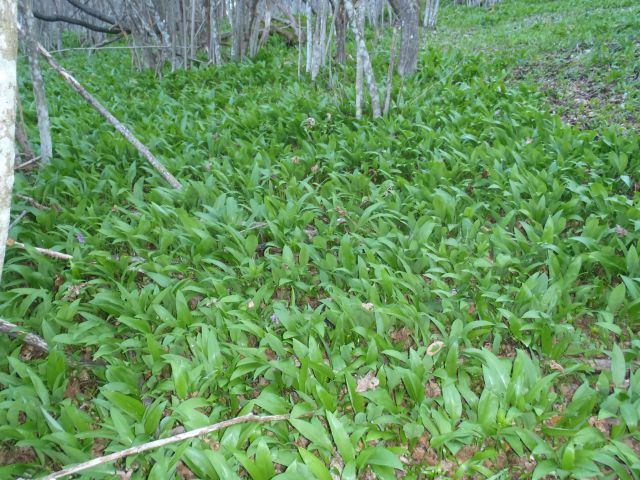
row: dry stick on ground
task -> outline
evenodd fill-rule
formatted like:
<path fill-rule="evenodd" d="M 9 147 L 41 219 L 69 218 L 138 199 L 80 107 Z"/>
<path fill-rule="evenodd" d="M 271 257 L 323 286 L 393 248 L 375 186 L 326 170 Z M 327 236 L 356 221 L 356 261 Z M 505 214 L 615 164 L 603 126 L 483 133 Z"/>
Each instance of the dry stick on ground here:
<path fill-rule="evenodd" d="M 39 247 L 33 247 L 36 251 L 42 254 L 56 259 L 65 260 L 72 260 L 74 256 L 48 249 Z M 5 244 L 9 247 L 14 246 L 25 249 L 27 248 L 25 244 L 21 243 L 9 238 Z"/>
<path fill-rule="evenodd" d="M 30 159 L 14 166 L 14 170 L 23 170 L 27 169 L 32 168 L 35 163 L 39 161 L 41 157 L 37 156 Z M 18 131 L 16 128 L 16 135 Z"/>
<path fill-rule="evenodd" d="M 237 424 L 251 422 L 264 423 L 280 421 L 285 421 L 290 418 L 290 414 L 265 416 L 259 416 L 252 414 L 248 414 L 207 426 L 143 444 L 125 449 L 102 457 L 96 458 L 86 462 L 72 466 L 40 478 L 40 480 L 54 480 L 86 470 L 93 467 L 114 461 L 132 455 L 158 448 L 185 440 L 194 438 L 226 428 Z"/>
<path fill-rule="evenodd" d="M 51 67 L 59 73 L 67 83 L 110 123 L 114 126 L 116 130 L 124 136 L 138 151 L 162 176 L 171 186 L 177 189 L 183 188 L 181 184 L 154 156 L 147 147 L 138 140 L 129 129 L 128 129 L 120 122 L 103 106 L 68 72 L 56 62 L 45 48 L 39 42 L 37 46 L 39 53 L 44 57 Z"/>
<path fill-rule="evenodd" d="M 46 342 L 40 336 L 24 331 L 18 326 L 12 323 L 2 319 L 0 319 L 0 332 L 8 334 L 10 336 L 16 337 L 21 336 L 23 342 L 44 352 L 48 352 L 49 348 Z"/>
<path fill-rule="evenodd" d="M 25 195 L 16 193 L 15 195 L 16 197 L 29 203 L 34 207 L 41 210 L 49 210 L 49 207 L 38 202 L 33 198 Z"/>
<path fill-rule="evenodd" d="M 19 223 L 22 218 L 28 214 L 27 210 L 23 210 L 14 220 L 9 226 L 8 228 L 9 232 L 15 225 Z"/>

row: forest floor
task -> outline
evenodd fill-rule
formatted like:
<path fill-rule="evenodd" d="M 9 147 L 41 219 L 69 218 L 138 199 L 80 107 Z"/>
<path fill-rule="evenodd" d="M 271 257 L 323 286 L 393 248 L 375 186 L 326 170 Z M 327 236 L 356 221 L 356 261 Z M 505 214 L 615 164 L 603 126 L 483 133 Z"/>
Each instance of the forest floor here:
<path fill-rule="evenodd" d="M 486 53 L 496 62 L 508 69 L 513 79 L 535 83 L 556 112 L 566 121 L 581 128 L 601 128 L 615 123 L 625 130 L 640 131 L 640 40 L 639 27 L 640 5 L 633 1 L 596 2 L 589 0 L 565 1 L 517 2 L 501 6 L 493 11 L 469 11 L 462 15 L 452 9 L 446 9 L 442 18 L 441 28 L 435 33 L 434 43 Z"/>
<path fill-rule="evenodd" d="M 13 214 L 28 213 L 9 233 L 28 249 L 9 248 L 0 297 L 0 316 L 44 337 L 52 348 L 47 356 L 0 337 L 0 478 L 28 476 L 249 412 L 301 416 L 286 423 L 237 425 L 208 436 L 93 469 L 79 478 L 363 479 L 492 478 L 638 478 L 640 474 L 640 338 L 640 171 L 638 67 L 639 4 L 628 0 L 535 2 L 512 0 L 493 8 L 445 7 L 415 76 L 396 86 L 388 119 L 354 121 L 353 67 L 335 70 L 316 84 L 297 76 L 296 53 L 276 40 L 253 61 L 165 74 L 162 79 L 134 70 L 126 50 L 68 54 L 59 60 L 151 149 L 185 186 L 181 191 L 170 189 L 124 140 L 49 70 L 45 71 L 56 155 L 50 167 L 17 174 L 15 190 L 38 203 L 15 197 Z M 384 41 L 372 50 L 377 74 L 383 79 L 388 55 Z M 74 255 L 69 263 L 41 256 L 29 246 L 46 247 Z M 25 118 L 32 134 L 35 120 L 32 98 L 24 94 Z M 21 92 L 30 88 L 22 69 Z"/>

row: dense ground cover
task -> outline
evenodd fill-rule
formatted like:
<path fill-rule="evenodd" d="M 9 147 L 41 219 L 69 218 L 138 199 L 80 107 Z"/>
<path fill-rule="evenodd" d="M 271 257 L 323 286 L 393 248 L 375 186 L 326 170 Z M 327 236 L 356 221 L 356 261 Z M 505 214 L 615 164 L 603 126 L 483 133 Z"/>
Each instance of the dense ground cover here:
<path fill-rule="evenodd" d="M 109 478 L 133 468 L 133 478 L 345 478 L 498 478 L 585 477 L 636 478 L 640 475 L 640 388 L 638 324 L 640 318 L 639 197 L 640 146 L 633 128 L 606 125 L 638 113 L 637 73 L 638 7 L 631 1 L 584 2 L 506 2 L 493 10 L 446 7 L 440 28 L 421 59 L 421 71 L 394 93 L 397 105 L 388 119 L 353 121 L 352 71 L 334 73 L 334 89 L 297 79 L 294 53 L 275 43 L 254 62 L 169 74 L 161 80 L 132 70 L 129 57 L 122 51 L 68 56 L 61 60 L 158 155 L 186 187 L 180 192 L 167 188 L 118 135 L 50 73 L 47 77 L 54 132 L 55 161 L 49 168 L 18 177 L 15 189 L 52 208 L 42 211 L 17 198 L 15 210 L 30 212 L 10 233 L 26 244 L 58 249 L 75 256 L 69 264 L 11 248 L 1 293 L 2 315 L 42 335 L 55 349 L 45 358 L 36 358 L 16 341 L 0 337 L 0 453 L 0 476 L 31 475 L 170 434 L 177 426 L 190 429 L 248 412 L 314 414 L 288 423 L 238 425 L 216 435 L 92 470 L 81 478 Z M 570 85 L 575 67 L 628 96 L 623 110 L 609 102 L 591 109 L 593 130 L 579 129 L 548 112 L 553 106 L 538 88 L 549 70 Z M 583 63 L 562 62 L 564 49 L 589 38 L 591 51 L 610 54 L 620 73 L 609 77 L 589 53 Z M 384 49 L 380 46 L 378 68 L 384 72 Z"/>

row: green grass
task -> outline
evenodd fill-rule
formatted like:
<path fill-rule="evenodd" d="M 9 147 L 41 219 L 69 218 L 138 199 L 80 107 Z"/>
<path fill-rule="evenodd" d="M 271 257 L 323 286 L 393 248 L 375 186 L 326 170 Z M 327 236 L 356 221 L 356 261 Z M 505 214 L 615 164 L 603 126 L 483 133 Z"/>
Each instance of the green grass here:
<path fill-rule="evenodd" d="M 640 148 L 637 134 L 611 125 L 609 109 L 593 109 L 595 130 L 580 129 L 553 115 L 533 80 L 557 59 L 548 51 L 584 41 L 592 31 L 593 51 L 603 51 L 603 34 L 616 46 L 634 15 L 575 15 L 586 8 L 604 9 L 600 2 L 510 2 L 488 10 L 446 7 L 437 37 L 422 56 L 420 72 L 394 92 L 395 106 L 389 119 L 354 121 L 353 70 L 337 71 L 334 90 L 296 77 L 295 54 L 276 42 L 253 62 L 168 74 L 158 82 L 148 73 L 135 72 L 125 52 L 67 56 L 61 61 L 152 149 L 186 187 L 172 191 L 109 126 L 50 72 L 47 76 L 56 155 L 52 166 L 16 179 L 16 190 L 54 208 L 40 211 L 16 198 L 14 212 L 30 212 L 10 234 L 28 245 L 55 248 L 75 256 L 69 264 L 10 248 L 0 296 L 2 316 L 42 335 L 53 348 L 47 358 L 35 358 L 16 341 L 0 337 L 0 464 L 0 477 L 30 476 L 171 434 L 176 427 L 195 428 L 247 412 L 314 414 L 288 423 L 238 425 L 216 434 L 91 470 L 81 478 L 114 478 L 114 470 L 134 469 L 133 478 L 237 478 L 368 478 L 395 479 L 402 469 L 408 478 L 638 478 L 640 474 L 638 416 L 640 397 L 639 347 L 640 289 L 638 182 Z M 542 16 L 565 19 L 543 30 L 529 20 Z M 633 2 L 608 1 L 606 6 L 633 13 Z M 589 361 L 610 358 L 611 367 L 595 372 Z M 384 45 L 376 49 L 377 69 L 385 71 Z M 618 55 L 624 73 L 638 67 Z M 563 28 L 568 18 L 578 18 L 574 31 Z M 33 127 L 32 105 L 26 99 L 27 120 Z"/>

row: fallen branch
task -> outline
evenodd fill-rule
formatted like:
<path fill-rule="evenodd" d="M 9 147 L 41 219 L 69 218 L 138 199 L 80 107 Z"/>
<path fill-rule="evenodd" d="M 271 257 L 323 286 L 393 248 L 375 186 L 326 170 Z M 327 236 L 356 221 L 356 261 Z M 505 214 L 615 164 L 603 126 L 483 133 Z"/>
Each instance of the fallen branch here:
<path fill-rule="evenodd" d="M 13 337 L 22 337 L 22 341 L 26 344 L 48 353 L 49 349 L 48 344 L 40 336 L 24 331 L 18 326 L 12 323 L 2 319 L 0 319 L 0 332 L 5 333 Z"/>
<path fill-rule="evenodd" d="M 68 84 L 78 93 L 96 110 L 126 138 L 138 151 L 162 176 L 171 186 L 177 189 L 183 188 L 181 184 L 153 155 L 148 148 L 137 139 L 130 130 L 119 121 L 68 72 L 56 62 L 47 50 L 38 42 L 37 47 L 39 52 L 46 60 L 53 69 L 57 71 Z"/>
<path fill-rule="evenodd" d="M 132 455 L 138 454 L 143 452 L 186 440 L 191 439 L 217 431 L 237 424 L 251 422 L 264 423 L 280 421 L 285 421 L 290 418 L 290 414 L 263 416 L 258 416 L 251 413 L 214 424 L 143 444 L 132 447 L 84 462 L 61 470 L 40 478 L 40 480 L 55 480 L 107 463 Z"/>
<path fill-rule="evenodd" d="M 31 197 L 24 195 L 16 193 L 15 195 L 16 197 L 29 203 L 34 207 L 41 210 L 49 210 L 49 207 L 38 202 L 34 199 Z"/>
<path fill-rule="evenodd" d="M 37 156 L 32 158 L 31 159 L 21 163 L 15 165 L 14 170 L 22 170 L 26 169 L 33 168 L 34 164 L 39 161 L 41 157 Z"/>
<path fill-rule="evenodd" d="M 56 251 L 44 248 L 38 247 L 33 247 L 36 251 L 42 254 L 56 259 L 65 260 L 72 260 L 73 256 Z M 6 243 L 7 247 L 16 246 L 25 249 L 28 247 L 24 244 L 9 238 Z"/>
<path fill-rule="evenodd" d="M 19 223 L 22 218 L 28 214 L 27 210 L 23 210 L 14 220 L 10 225 L 9 224 L 8 231 L 9 231 L 17 224 Z"/>

